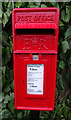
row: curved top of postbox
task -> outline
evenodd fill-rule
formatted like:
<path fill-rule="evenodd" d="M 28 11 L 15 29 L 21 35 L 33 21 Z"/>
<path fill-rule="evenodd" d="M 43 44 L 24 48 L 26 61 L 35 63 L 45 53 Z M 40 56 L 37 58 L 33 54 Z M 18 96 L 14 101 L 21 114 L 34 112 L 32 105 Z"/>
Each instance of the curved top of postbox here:
<path fill-rule="evenodd" d="M 15 8 L 12 12 L 12 18 L 13 28 L 18 29 L 40 29 L 38 28 L 43 29 L 48 29 L 46 28 L 50 29 L 54 29 L 58 28 L 59 18 L 59 9 L 54 7 L 50 7 L 48 8 Z"/>

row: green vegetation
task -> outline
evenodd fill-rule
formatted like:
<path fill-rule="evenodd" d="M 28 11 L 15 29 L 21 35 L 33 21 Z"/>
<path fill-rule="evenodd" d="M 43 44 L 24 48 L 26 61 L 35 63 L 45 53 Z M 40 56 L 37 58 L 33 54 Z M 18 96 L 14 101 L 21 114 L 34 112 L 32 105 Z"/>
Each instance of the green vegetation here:
<path fill-rule="evenodd" d="M 35 7 L 56 7 L 60 9 L 60 16 L 59 39 L 58 56 L 57 76 L 57 84 L 56 95 L 56 99 L 55 110 L 50 112 L 48 111 L 41 111 L 40 118 L 40 120 L 71 120 L 71 3 L 58 3 L 52 2 L 54 3 L 46 2 L 45 3 L 39 2 L 41 3 L 37 2 L 18 2 L 12 3 L 14 2 L 3 2 L 2 5 L 2 10 L 0 6 L 0 14 L 2 11 L 2 21 L 0 18 L 0 23 L 2 23 L 2 93 L 0 96 L 0 102 L 2 102 L 2 111 L 0 111 L 0 115 L 2 115 L 2 120 L 10 119 L 11 120 L 29 120 L 29 111 L 23 110 L 24 111 L 14 109 L 14 101 L 13 84 L 13 63 L 12 46 L 12 21 L 11 19 L 12 15 L 11 15 L 13 7 L 14 8 L 24 8 L 24 7 L 28 8 L 34 7 L 35 10 Z M 1 38 L 1 33 L 0 36 Z"/>

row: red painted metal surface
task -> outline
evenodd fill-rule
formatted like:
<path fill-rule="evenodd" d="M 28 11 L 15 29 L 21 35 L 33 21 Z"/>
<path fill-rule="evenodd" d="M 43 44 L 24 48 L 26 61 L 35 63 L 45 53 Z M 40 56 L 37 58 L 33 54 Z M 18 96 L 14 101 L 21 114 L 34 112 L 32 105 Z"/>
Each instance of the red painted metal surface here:
<path fill-rule="evenodd" d="M 56 84 L 56 69 L 57 55 L 58 37 L 58 32 L 59 14 L 59 10 L 56 8 L 17 8 L 13 10 L 12 15 L 12 21 L 13 39 L 13 49 L 14 67 L 14 86 L 15 104 L 15 108 L 18 109 L 22 110 L 26 109 L 27 110 L 43 110 L 50 111 L 54 109 L 55 94 Z M 35 83 L 33 82 L 33 86 L 28 87 L 31 82 L 27 82 L 31 79 L 27 76 L 31 75 L 33 76 L 33 74 L 37 75 L 41 74 L 40 75 L 44 77 L 40 78 L 37 76 L 37 79 L 40 79 L 40 80 L 41 85 L 38 83 L 39 81 L 37 80 L 36 80 L 39 85 L 34 86 Z M 35 66 L 42 68 L 42 72 L 41 69 L 39 73 L 40 74 L 33 72 L 26 72 L 29 71 L 33 68 L 31 67 L 30 69 L 26 66 L 30 66 L 30 65 Z M 41 88 L 40 95 L 38 91 L 34 91 L 37 90 L 37 86 L 39 86 L 39 90 Z M 36 77 L 36 76 L 34 76 L 33 80 L 34 82 Z M 32 58 L 36 55 L 36 59 Z M 28 94 L 28 88 L 30 92 Z M 41 83 L 41 80 L 44 81 Z M 35 90 L 35 88 L 32 87 L 36 87 L 36 88 Z M 32 92 L 30 91 L 33 90 Z"/>

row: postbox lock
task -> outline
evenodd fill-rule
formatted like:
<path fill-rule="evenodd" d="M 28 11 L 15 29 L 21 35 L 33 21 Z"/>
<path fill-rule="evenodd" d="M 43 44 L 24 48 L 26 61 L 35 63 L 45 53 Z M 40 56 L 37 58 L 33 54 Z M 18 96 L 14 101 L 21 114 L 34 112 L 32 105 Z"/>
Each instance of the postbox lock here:
<path fill-rule="evenodd" d="M 39 60 L 39 55 L 34 54 L 32 55 L 33 59 L 34 60 Z"/>

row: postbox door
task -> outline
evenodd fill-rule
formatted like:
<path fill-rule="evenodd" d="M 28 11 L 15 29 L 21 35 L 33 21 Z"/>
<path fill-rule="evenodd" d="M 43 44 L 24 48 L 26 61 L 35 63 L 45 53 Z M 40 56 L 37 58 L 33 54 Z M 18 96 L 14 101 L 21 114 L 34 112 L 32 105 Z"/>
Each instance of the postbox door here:
<path fill-rule="evenodd" d="M 56 70 L 56 55 L 50 55 L 44 54 L 39 55 L 41 59 L 42 60 L 31 60 L 29 59 L 33 59 L 33 55 L 29 54 L 17 54 L 19 55 L 15 55 L 15 61 L 16 59 L 15 68 L 16 68 L 14 72 L 15 72 L 15 104 L 16 108 L 20 108 L 22 109 L 21 107 L 22 105 L 24 110 L 27 104 L 28 107 L 29 105 L 37 108 L 35 109 L 39 109 L 39 105 L 41 110 L 42 107 L 45 107 L 46 109 L 47 105 L 49 110 L 52 107 L 54 107 L 54 102 L 55 90 L 55 86 Z M 40 84 L 40 90 L 42 90 L 40 94 L 38 93 L 40 92 L 37 92 L 39 84 L 38 81 L 35 83 L 35 82 L 30 81 L 30 82 L 27 81 L 30 79 L 28 75 L 30 71 L 28 71 L 28 67 L 30 67 L 32 69 L 33 66 L 35 70 L 34 64 L 36 67 L 37 65 L 40 66 L 41 64 L 41 68 L 44 70 L 38 71 L 42 73 L 39 73 L 45 75 L 41 77 L 43 77 L 40 82 L 41 86 Z M 33 86 L 29 87 L 28 83 L 34 83 L 33 84 Z M 34 88 L 36 83 L 38 84 L 37 85 L 35 90 L 35 88 Z M 29 91 L 29 90 L 34 90 L 30 92 Z M 29 74 L 33 74 L 33 72 L 32 72 Z M 29 102 L 31 102 L 31 105 L 30 104 Z M 45 102 L 46 104 L 43 103 Z M 33 77 L 32 75 L 31 77 Z M 33 98 L 33 102 L 32 100 Z M 38 80 L 38 77 L 37 78 Z M 40 102 L 37 102 L 38 101 Z"/>

